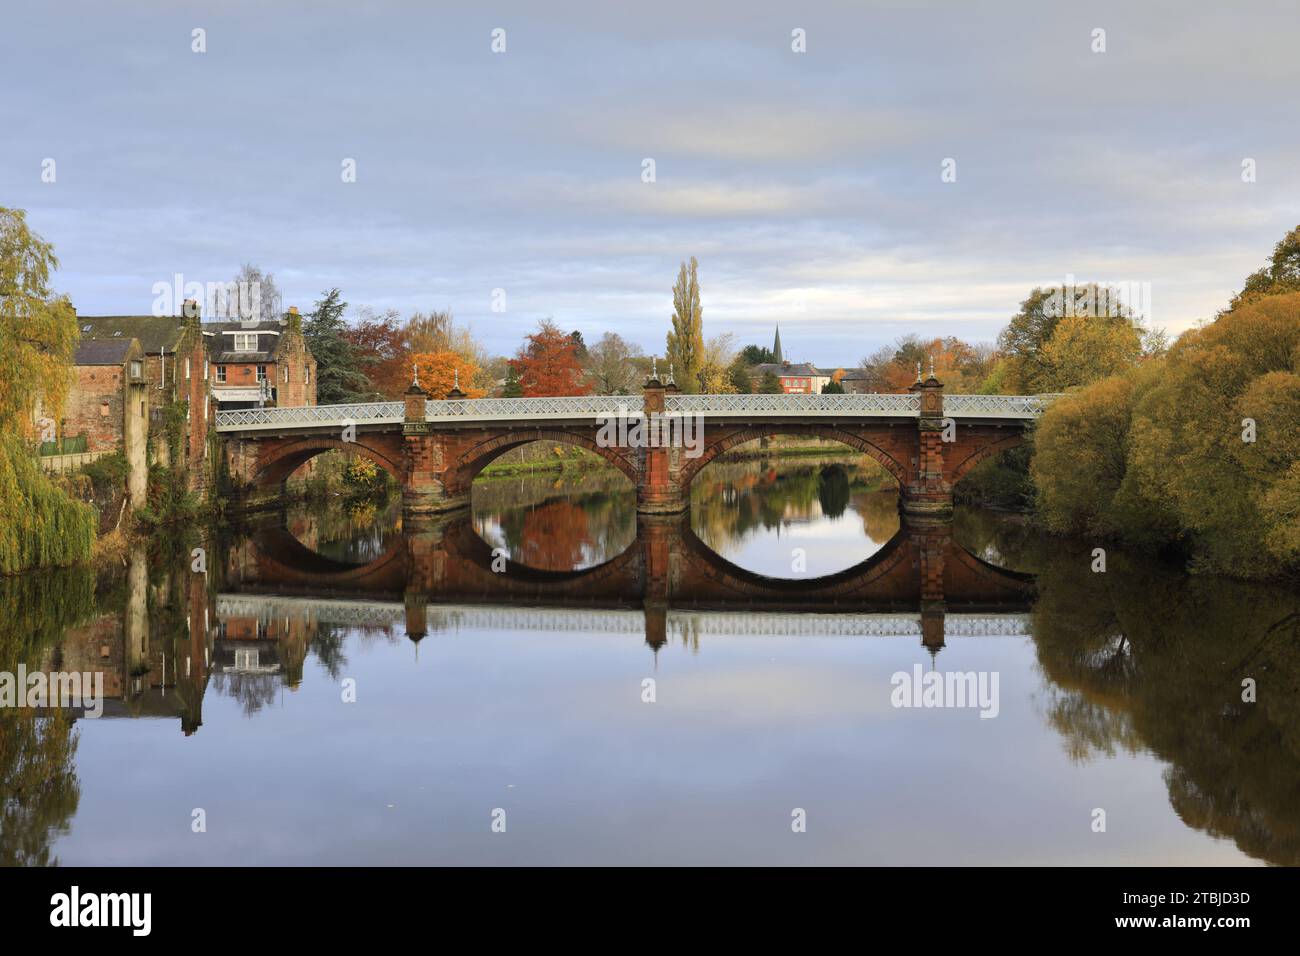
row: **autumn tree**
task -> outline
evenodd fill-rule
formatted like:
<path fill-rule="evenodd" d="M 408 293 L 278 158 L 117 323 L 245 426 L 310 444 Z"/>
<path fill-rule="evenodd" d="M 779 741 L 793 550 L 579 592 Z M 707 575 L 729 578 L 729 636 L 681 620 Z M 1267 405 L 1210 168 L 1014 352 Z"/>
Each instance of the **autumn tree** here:
<path fill-rule="evenodd" d="M 473 385 L 478 368 L 473 362 L 455 351 L 446 349 L 431 353 L 415 353 L 411 360 L 419 369 L 419 385 L 435 400 L 444 400 L 457 385 L 466 398 L 484 397 L 485 391 Z"/>
<path fill-rule="evenodd" d="M 697 274 L 697 260 L 693 256 L 688 263 L 682 262 L 673 291 L 674 310 L 671 321 L 672 329 L 667 336 L 667 357 L 678 387 L 685 393 L 697 393 L 701 391 L 700 375 L 704 362 L 705 348 L 702 327 L 702 312 Z"/>
<path fill-rule="evenodd" d="M 586 395 L 590 391 L 580 362 L 576 354 L 575 341 L 551 320 L 539 321 L 538 331 L 529 335 L 511 364 L 516 373 L 524 397 Z"/>
<path fill-rule="evenodd" d="M 366 376 L 374 393 L 386 399 L 397 399 L 410 383 L 412 369 L 405 333 L 397 310 L 390 310 L 380 315 L 367 308 L 361 308 L 359 322 L 343 332 L 343 337 L 351 346 L 361 372 Z"/>
<path fill-rule="evenodd" d="M 23 211 L 0 208 L 0 576 L 38 567 L 65 565 L 87 559 L 94 539 L 94 514 L 90 508 L 71 499 L 42 473 L 27 440 L 31 435 L 35 412 L 51 423 L 59 419 L 70 382 L 70 366 L 79 338 L 76 315 L 66 296 L 56 296 L 49 286 L 50 274 L 59 266 L 51 245 L 29 229 Z"/>
<path fill-rule="evenodd" d="M 734 336 L 730 333 L 722 333 L 709 339 L 705 345 L 701 358 L 701 362 L 697 377 L 701 392 L 705 394 L 730 394 L 736 391 L 731 379 L 729 368 L 736 354 L 733 346 Z"/>
<path fill-rule="evenodd" d="M 1229 310 L 1269 295 L 1300 291 L 1300 225 L 1285 235 L 1276 245 L 1268 265 L 1251 274 L 1247 279 L 1241 292 L 1234 296 L 1229 306 Z"/>
<path fill-rule="evenodd" d="M 762 376 L 757 389 L 758 393 L 765 394 L 781 394 L 785 392 L 779 377 L 771 371 L 767 371 Z"/>

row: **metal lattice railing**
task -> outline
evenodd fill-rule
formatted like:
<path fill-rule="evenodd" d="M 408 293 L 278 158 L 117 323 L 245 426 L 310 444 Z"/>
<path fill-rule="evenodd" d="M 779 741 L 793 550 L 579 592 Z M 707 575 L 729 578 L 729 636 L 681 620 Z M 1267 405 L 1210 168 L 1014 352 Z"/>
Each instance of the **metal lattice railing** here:
<path fill-rule="evenodd" d="M 247 429 L 288 428 L 310 426 L 339 426 L 349 423 L 401 423 L 404 417 L 404 404 L 400 402 L 383 402 L 330 405 L 244 409 L 217 412 L 216 417 L 217 431 L 237 431 Z"/>
<path fill-rule="evenodd" d="M 1014 396 L 1000 395 L 955 394 L 944 396 L 944 413 L 952 417 L 981 417 L 1026 419 L 1040 416 L 1048 404 L 1059 395 Z"/>
<path fill-rule="evenodd" d="M 897 394 L 851 393 L 847 394 L 735 394 L 713 395 L 673 395 L 666 397 L 665 406 L 668 411 L 709 416 L 795 415 L 828 415 L 917 417 L 920 409 L 920 396 L 914 393 Z"/>
<path fill-rule="evenodd" d="M 669 635 L 920 637 L 922 632 L 920 614 L 808 613 L 670 610 L 666 618 Z M 574 633 L 645 633 L 645 619 L 643 611 L 590 608 L 581 609 L 484 605 L 429 604 L 425 609 L 425 625 L 432 631 L 494 629 Z M 404 628 L 407 610 L 402 603 L 221 593 L 216 602 L 217 618 L 250 617 L 265 620 L 292 618 L 364 628 Z M 1031 633 L 1028 613 L 974 614 L 950 613 L 945 616 L 945 637 L 1024 636 Z"/>
<path fill-rule="evenodd" d="M 450 400 L 426 402 L 426 415 L 430 421 L 473 419 L 512 419 L 525 418 L 548 419 L 571 419 L 610 415 L 638 415 L 643 413 L 644 401 L 641 395 L 629 396 L 581 396 Z"/>
<path fill-rule="evenodd" d="M 879 417 L 914 418 L 920 415 L 920 398 L 917 393 L 891 394 L 786 394 L 666 395 L 665 410 L 670 413 L 718 418 L 811 417 Z M 609 416 L 638 416 L 644 414 L 644 397 L 638 396 L 588 396 L 426 401 L 426 420 L 435 423 L 578 420 Z M 246 409 L 216 413 L 217 430 L 226 432 L 321 427 L 338 427 L 350 424 L 399 424 L 405 419 L 403 402 L 384 402 L 280 408 Z M 1037 418 L 1056 395 L 945 395 L 944 415 L 954 418 L 997 418 L 1021 420 Z"/>

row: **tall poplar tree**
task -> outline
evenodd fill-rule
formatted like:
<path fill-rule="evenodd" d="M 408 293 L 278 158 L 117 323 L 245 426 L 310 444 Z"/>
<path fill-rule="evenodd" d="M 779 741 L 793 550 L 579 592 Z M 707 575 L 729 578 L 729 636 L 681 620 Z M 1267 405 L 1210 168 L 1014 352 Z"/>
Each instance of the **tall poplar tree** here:
<path fill-rule="evenodd" d="M 697 260 L 693 256 L 688 263 L 683 262 L 673 289 L 674 311 L 672 318 L 672 331 L 667 334 L 667 354 L 677 386 L 685 393 L 698 393 L 701 387 L 700 375 L 704 362 L 705 349 L 702 331 L 702 312 L 697 274 Z"/>

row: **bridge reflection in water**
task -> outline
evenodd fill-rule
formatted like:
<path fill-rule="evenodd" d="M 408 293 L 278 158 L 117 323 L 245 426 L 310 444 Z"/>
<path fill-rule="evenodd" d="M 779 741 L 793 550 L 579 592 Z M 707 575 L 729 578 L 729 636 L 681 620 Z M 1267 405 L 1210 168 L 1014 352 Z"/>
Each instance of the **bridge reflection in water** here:
<path fill-rule="evenodd" d="M 718 555 L 695 536 L 686 518 L 641 516 L 634 543 L 618 556 L 596 567 L 570 572 L 542 571 L 512 561 L 480 539 L 465 515 L 395 536 L 384 553 L 364 564 L 346 564 L 320 556 L 283 527 L 259 529 L 227 554 L 226 589 L 217 598 L 217 619 L 246 621 L 241 630 L 304 615 L 321 623 L 363 627 L 401 628 L 413 640 L 468 624 L 546 630 L 640 633 L 655 651 L 673 638 L 710 634 L 789 634 L 864 636 L 914 636 L 935 653 L 953 636 L 1025 635 L 1034 588 L 1031 577 L 988 565 L 954 542 L 950 526 L 905 528 L 869 559 L 836 574 L 815 578 L 775 579 L 744 570 Z"/>

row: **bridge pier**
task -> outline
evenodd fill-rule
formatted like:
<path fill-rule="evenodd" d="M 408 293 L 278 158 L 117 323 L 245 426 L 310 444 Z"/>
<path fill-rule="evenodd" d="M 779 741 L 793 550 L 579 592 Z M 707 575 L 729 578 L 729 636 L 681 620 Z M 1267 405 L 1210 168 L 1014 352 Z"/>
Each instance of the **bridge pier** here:
<path fill-rule="evenodd" d="M 900 486 L 900 511 L 906 524 L 913 526 L 950 523 L 953 513 L 953 495 L 951 483 L 946 480 L 944 456 L 945 430 L 943 387 L 936 377 L 932 366 L 928 379 L 921 382 L 918 369 L 918 380 L 910 390 L 920 393 L 920 415 L 918 419 L 918 437 L 915 464 L 910 480 Z"/>
<path fill-rule="evenodd" d="M 470 502 L 468 494 L 453 494 L 448 492 L 444 480 L 447 468 L 443 445 L 427 420 L 426 405 L 427 394 L 419 385 L 417 380 L 405 392 L 405 411 L 402 435 L 405 453 L 407 475 L 402 488 L 404 522 L 420 522 L 444 513 L 468 507 Z"/>

